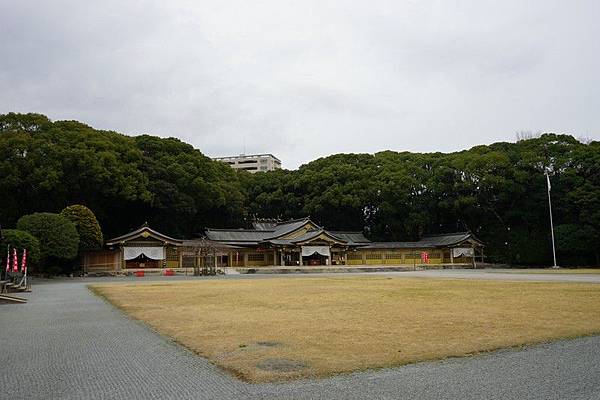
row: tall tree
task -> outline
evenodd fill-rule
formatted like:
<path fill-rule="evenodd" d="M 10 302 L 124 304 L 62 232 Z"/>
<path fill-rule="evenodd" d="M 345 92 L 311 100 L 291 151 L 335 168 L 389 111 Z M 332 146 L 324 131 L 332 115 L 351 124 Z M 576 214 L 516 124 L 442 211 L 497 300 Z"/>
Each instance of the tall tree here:
<path fill-rule="evenodd" d="M 86 250 L 92 250 L 101 248 L 104 242 L 101 228 L 93 212 L 88 208 L 82 205 L 72 205 L 63 209 L 60 214 L 68 219 L 74 224 L 79 236 L 79 251 Z"/>

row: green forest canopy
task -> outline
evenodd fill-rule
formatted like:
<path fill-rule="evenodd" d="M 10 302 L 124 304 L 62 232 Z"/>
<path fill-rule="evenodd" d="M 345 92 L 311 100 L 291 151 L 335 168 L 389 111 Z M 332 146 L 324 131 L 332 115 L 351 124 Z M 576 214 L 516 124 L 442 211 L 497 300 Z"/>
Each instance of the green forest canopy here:
<path fill-rule="evenodd" d="M 495 143 L 453 153 L 417 153 L 385 151 L 374 154 L 339 154 L 315 160 L 292 171 L 282 170 L 252 175 L 212 160 L 190 145 L 173 138 L 164 139 L 146 135 L 132 137 L 109 131 L 97 130 L 77 121 L 51 121 L 43 115 L 9 113 L 0 117 L 0 224 L 11 228 L 22 215 L 40 211 L 59 212 L 69 204 L 83 204 L 95 212 L 106 237 L 119 235 L 148 222 L 157 229 L 177 237 L 190 237 L 202 232 L 205 227 L 227 227 L 248 225 L 254 217 L 294 218 L 308 215 L 325 227 L 341 230 L 361 230 L 374 240 L 410 240 L 426 234 L 470 229 L 486 243 L 486 252 L 490 261 L 535 265 L 551 264 L 550 234 L 544 168 L 552 171 L 552 191 L 559 257 L 562 264 L 598 265 L 600 242 L 600 142 L 583 143 L 568 135 L 547 134 L 515 143 Z"/>

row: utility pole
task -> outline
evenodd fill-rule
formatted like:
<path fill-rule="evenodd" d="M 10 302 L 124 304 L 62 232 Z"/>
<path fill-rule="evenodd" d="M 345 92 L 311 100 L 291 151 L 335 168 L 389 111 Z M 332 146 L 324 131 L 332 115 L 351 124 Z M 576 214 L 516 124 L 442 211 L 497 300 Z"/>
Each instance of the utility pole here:
<path fill-rule="evenodd" d="M 552 209 L 551 200 L 551 185 L 549 177 L 548 171 L 549 170 L 545 169 L 545 174 L 547 182 L 548 201 L 549 205 L 549 212 L 551 231 L 552 244 L 553 258 L 554 263 L 553 268 L 559 268 L 557 264 L 555 245 L 555 241 L 553 223 Z"/>

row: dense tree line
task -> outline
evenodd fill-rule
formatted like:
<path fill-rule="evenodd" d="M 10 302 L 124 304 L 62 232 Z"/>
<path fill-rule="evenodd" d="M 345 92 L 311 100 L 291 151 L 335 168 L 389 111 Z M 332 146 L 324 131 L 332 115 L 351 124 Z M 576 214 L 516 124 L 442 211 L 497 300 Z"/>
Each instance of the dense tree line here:
<path fill-rule="evenodd" d="M 191 146 L 173 138 L 163 139 L 146 135 L 134 137 L 98 130 L 74 121 L 53 122 L 38 114 L 7 114 L 0 117 L 0 219 L 4 226 L 11 227 L 21 215 L 39 211 L 57 212 L 71 203 L 84 204 L 94 211 L 107 238 L 123 233 L 146 222 L 173 236 L 189 237 L 209 226 L 216 227 L 248 225 L 253 216 L 288 218 L 308 215 L 326 227 L 344 230 L 362 230 L 374 240 L 410 240 L 426 234 L 470 229 L 485 242 L 487 255 L 491 261 L 530 265 L 551 264 L 551 248 L 545 170 L 550 170 L 559 262 L 563 264 L 598 265 L 600 242 L 600 142 L 582 143 L 571 136 L 550 134 L 513 143 L 497 143 L 454 153 L 417 153 L 386 151 L 374 154 L 339 154 L 313 161 L 294 171 L 277 171 L 252 175 L 234 171 L 224 164 L 212 161 Z"/>
<path fill-rule="evenodd" d="M 146 221 L 160 229 L 177 236 L 186 236 L 206 225 L 222 226 L 240 222 L 239 218 L 243 214 L 244 196 L 236 174 L 226 165 L 214 162 L 189 145 L 173 138 L 163 139 L 146 135 L 131 137 L 108 131 L 97 130 L 76 121 L 63 121 L 51 122 L 47 117 L 36 114 L 14 114 L 0 115 L 0 222 L 6 227 L 13 226 L 22 215 L 40 211 L 58 212 L 69 204 L 82 204 L 92 209 L 107 236 L 111 237 L 138 227 Z"/>
<path fill-rule="evenodd" d="M 548 265 L 552 262 L 545 170 L 550 170 L 558 253 L 562 264 L 598 265 L 600 241 L 600 142 L 584 144 L 570 136 L 546 134 L 539 137 L 512 143 L 499 143 L 450 154 L 435 153 L 425 154 L 386 151 L 374 154 L 341 154 L 319 159 L 290 172 L 281 171 L 251 176 L 246 187 L 248 202 L 247 209 L 250 214 L 289 217 L 309 214 L 323 225 L 343 229 L 364 230 L 374 240 L 414 240 L 424 233 L 440 233 L 461 230 L 471 230 L 486 243 L 487 254 L 492 261 L 531 265 Z"/>

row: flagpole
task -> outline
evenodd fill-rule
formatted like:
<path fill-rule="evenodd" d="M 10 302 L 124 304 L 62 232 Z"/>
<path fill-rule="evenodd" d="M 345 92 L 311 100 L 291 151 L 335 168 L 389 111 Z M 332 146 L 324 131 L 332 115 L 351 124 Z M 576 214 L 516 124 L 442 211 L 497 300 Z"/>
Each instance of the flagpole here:
<path fill-rule="evenodd" d="M 554 230 L 553 225 L 552 205 L 551 202 L 551 186 L 548 172 L 549 171 L 545 170 L 545 174 L 547 179 L 547 190 L 548 194 L 549 212 L 551 231 L 552 244 L 553 260 L 554 261 L 553 268 L 559 268 L 557 264 L 555 244 Z"/>

